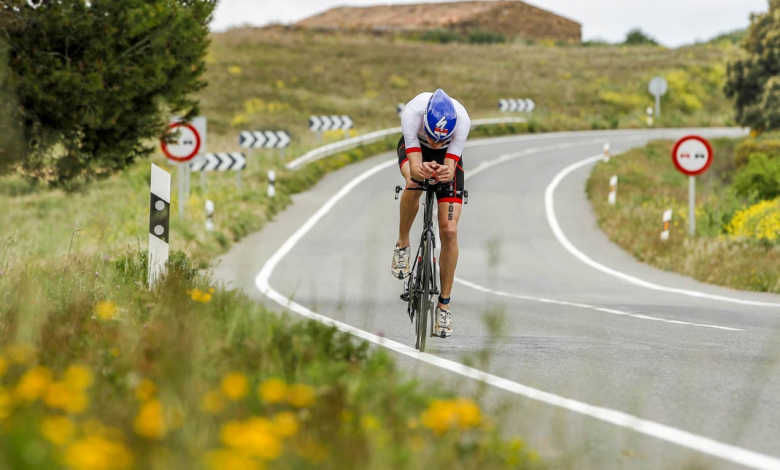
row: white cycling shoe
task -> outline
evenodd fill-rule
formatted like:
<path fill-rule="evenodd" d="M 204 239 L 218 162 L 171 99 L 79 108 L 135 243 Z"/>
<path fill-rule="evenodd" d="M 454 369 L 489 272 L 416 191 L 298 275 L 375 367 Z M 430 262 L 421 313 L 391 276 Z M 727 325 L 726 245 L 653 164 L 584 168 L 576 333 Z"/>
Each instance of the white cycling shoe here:
<path fill-rule="evenodd" d="M 401 248 L 397 246 L 395 246 L 391 267 L 391 271 L 394 277 L 401 280 L 409 276 L 411 271 L 410 258 L 410 247 Z"/>
<path fill-rule="evenodd" d="M 442 309 L 437 306 L 436 311 L 434 329 L 434 336 L 444 338 L 448 337 L 452 335 L 453 328 L 451 311 L 448 309 Z"/>

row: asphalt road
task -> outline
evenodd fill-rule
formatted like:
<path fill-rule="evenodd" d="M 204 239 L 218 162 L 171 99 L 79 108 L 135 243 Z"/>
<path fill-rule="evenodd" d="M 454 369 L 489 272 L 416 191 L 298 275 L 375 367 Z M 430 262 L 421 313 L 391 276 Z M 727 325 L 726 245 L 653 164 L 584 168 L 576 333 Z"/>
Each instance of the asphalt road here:
<path fill-rule="evenodd" d="M 707 136 L 742 134 L 735 130 L 705 130 L 584 132 L 491 139 L 471 142 L 464 155 L 470 199 L 460 220 L 458 279 L 452 297 L 454 336 L 448 339 L 429 339 L 427 352 L 433 359 L 423 361 L 413 353 L 396 354 L 400 364 L 412 374 L 466 391 L 483 391 L 487 405 L 500 414 L 508 432 L 519 433 L 559 468 L 780 468 L 780 296 L 739 292 L 712 286 L 643 265 L 609 241 L 598 228 L 583 189 L 592 164 L 568 168 L 602 152 L 604 142 L 610 142 L 613 154 L 660 137 L 675 138 L 692 132 Z M 292 299 L 303 308 L 404 345 L 414 346 L 413 328 L 398 297 L 402 284 L 390 276 L 390 260 L 397 235 L 398 205 L 392 189 L 402 181 L 396 165 L 388 164 L 345 192 L 344 188 L 361 174 L 396 157 L 386 153 L 330 174 L 263 230 L 246 238 L 222 258 L 213 275 L 229 286 L 241 288 L 277 310 L 285 310 L 258 290 L 258 274 L 276 252 L 268 283 L 278 296 Z M 437 358 L 468 365 L 533 390 L 525 393 L 489 386 L 454 372 L 457 366 L 436 366 Z M 312 224 L 311 217 L 340 190 L 343 195 Z M 309 221 L 309 227 L 292 246 L 288 239 Z M 631 415 L 626 419 L 611 419 L 613 411 Z M 489 319 L 499 318 L 500 328 L 491 330 Z M 685 290 L 689 293 L 670 292 L 653 286 Z M 419 217 L 411 238 L 420 232 Z M 596 412 L 581 411 L 589 406 L 598 408 Z"/>

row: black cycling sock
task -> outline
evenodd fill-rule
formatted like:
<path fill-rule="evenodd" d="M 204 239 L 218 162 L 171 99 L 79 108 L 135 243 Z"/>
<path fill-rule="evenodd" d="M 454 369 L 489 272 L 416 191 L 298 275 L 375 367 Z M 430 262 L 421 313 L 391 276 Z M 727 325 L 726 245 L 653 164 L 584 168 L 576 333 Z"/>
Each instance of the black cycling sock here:
<path fill-rule="evenodd" d="M 439 303 L 443 305 L 448 305 L 450 302 L 451 298 L 446 298 L 446 299 L 440 296 L 438 298 Z"/>

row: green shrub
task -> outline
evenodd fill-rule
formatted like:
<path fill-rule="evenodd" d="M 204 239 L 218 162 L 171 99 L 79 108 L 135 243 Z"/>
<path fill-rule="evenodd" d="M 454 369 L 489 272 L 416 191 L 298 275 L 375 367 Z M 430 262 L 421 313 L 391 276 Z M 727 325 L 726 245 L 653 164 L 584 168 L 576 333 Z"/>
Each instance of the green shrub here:
<path fill-rule="evenodd" d="M 645 33 L 639 28 L 636 28 L 628 32 L 625 42 L 624 40 L 624 45 L 658 45 L 657 41 Z"/>
<path fill-rule="evenodd" d="M 755 195 L 758 199 L 765 200 L 775 199 L 780 196 L 780 158 L 770 158 L 767 154 L 759 153 L 750 155 L 748 164 L 738 172 L 735 177 L 733 186 L 739 195 Z"/>
<path fill-rule="evenodd" d="M 463 39 L 457 32 L 447 29 L 436 29 L 434 30 L 430 30 L 425 32 L 423 36 L 423 41 L 428 42 L 438 43 L 445 44 L 459 42 Z"/>
<path fill-rule="evenodd" d="M 474 30 L 469 33 L 468 40 L 470 44 L 484 44 L 505 43 L 506 39 L 504 35 L 495 32 L 482 30 Z"/>
<path fill-rule="evenodd" d="M 734 161 L 737 167 L 741 167 L 747 164 L 751 155 L 759 153 L 765 154 L 771 158 L 775 158 L 780 157 L 780 140 L 767 140 L 763 141 L 750 139 L 752 140 L 746 140 L 739 144 L 736 148 L 734 156 Z"/>

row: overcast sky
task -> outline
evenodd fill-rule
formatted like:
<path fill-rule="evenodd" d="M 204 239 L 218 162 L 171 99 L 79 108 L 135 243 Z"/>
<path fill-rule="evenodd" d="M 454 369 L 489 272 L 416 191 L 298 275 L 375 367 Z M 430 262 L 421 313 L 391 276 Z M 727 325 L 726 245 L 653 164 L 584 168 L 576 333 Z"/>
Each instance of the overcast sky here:
<path fill-rule="evenodd" d="M 665 45 L 673 47 L 699 40 L 706 40 L 717 34 L 748 26 L 750 12 L 765 12 L 768 8 L 768 0 L 532 0 L 527 2 L 583 23 L 583 35 L 585 40 L 599 38 L 615 42 L 624 39 L 626 32 L 635 27 L 640 27 Z M 270 22 L 291 23 L 335 6 L 349 5 L 360 6 L 393 3 L 424 3 L 420 1 L 394 0 L 221 0 L 212 27 L 218 31 L 243 24 L 264 25 Z M 424 0 L 428 2 L 442 0 Z"/>

